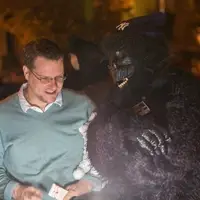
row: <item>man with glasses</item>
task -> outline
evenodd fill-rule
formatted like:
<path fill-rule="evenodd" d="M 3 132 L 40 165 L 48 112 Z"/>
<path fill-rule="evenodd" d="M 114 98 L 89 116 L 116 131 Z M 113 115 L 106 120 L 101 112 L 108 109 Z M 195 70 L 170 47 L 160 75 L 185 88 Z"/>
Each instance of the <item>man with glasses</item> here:
<path fill-rule="evenodd" d="M 87 97 L 68 90 L 62 90 L 63 83 L 66 78 L 64 74 L 63 55 L 58 46 L 52 41 L 45 39 L 41 39 L 31 42 L 26 45 L 23 50 L 23 60 L 24 64 L 23 69 L 24 75 L 27 83 L 23 84 L 19 92 L 9 97 L 0 104 L 0 198 L 7 200 L 30 200 L 53 199 L 47 195 L 44 189 L 49 190 L 49 184 L 56 183 L 63 187 L 67 184 L 71 184 L 75 180 L 73 176 L 73 171 L 82 159 L 84 146 L 84 139 L 78 129 L 87 121 L 93 110 L 93 105 Z M 82 179 L 73 185 L 68 187 L 69 192 L 66 198 L 69 199 L 73 196 L 77 196 L 91 191 L 101 185 L 100 180 L 89 174 L 85 174 Z"/>

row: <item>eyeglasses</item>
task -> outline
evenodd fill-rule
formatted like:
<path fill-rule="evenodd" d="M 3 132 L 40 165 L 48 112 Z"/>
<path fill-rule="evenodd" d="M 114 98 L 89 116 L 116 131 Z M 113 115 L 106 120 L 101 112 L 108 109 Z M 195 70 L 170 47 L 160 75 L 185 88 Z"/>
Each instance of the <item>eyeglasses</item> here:
<path fill-rule="evenodd" d="M 53 78 L 53 77 L 42 76 L 31 70 L 30 70 L 33 75 L 39 80 L 41 80 L 39 81 L 43 84 L 47 84 L 54 80 L 57 82 L 55 83 L 62 83 L 66 80 L 66 76 L 57 76 Z"/>

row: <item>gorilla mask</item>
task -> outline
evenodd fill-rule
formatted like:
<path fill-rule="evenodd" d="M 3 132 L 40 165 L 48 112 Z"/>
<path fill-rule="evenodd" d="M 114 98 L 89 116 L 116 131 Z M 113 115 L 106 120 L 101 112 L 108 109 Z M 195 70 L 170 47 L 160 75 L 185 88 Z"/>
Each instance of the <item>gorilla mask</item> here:
<path fill-rule="evenodd" d="M 127 52 L 122 49 L 123 50 L 116 51 L 116 52 L 112 61 L 110 62 L 109 69 L 111 73 L 112 78 L 115 84 L 117 84 L 119 88 L 123 87 L 123 86 L 133 74 L 134 72 L 134 66 L 132 60 L 127 53 Z"/>
<path fill-rule="evenodd" d="M 130 78 L 136 79 L 136 84 L 140 73 L 142 73 L 144 78 L 144 82 L 148 83 L 155 78 L 151 75 L 154 74 L 161 69 L 165 60 L 169 57 L 168 52 L 168 46 L 166 42 L 166 37 L 164 32 L 165 20 L 165 16 L 161 13 L 155 13 L 157 14 L 149 15 L 132 19 L 126 22 L 126 27 L 122 30 L 118 29 L 116 33 L 109 36 L 103 40 L 101 46 L 102 50 L 107 57 L 109 61 L 109 67 L 114 83 L 118 85 L 118 87 L 122 87 L 128 82 Z"/>

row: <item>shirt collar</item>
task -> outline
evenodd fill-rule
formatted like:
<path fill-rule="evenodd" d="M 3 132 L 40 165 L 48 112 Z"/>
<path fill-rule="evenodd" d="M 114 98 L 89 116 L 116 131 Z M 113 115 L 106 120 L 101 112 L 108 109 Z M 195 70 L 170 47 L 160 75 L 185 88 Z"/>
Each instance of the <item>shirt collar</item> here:
<path fill-rule="evenodd" d="M 20 88 L 20 90 L 18 92 L 19 102 L 22 109 L 25 113 L 30 109 L 31 109 L 41 112 L 39 108 L 35 106 L 30 105 L 28 101 L 26 99 L 24 95 L 24 90 L 27 86 L 27 83 L 24 83 Z M 52 103 L 47 105 L 45 109 L 46 111 L 52 104 L 56 104 L 60 106 L 61 107 L 63 103 L 62 98 L 62 93 L 60 92 L 57 97 L 55 101 Z"/>

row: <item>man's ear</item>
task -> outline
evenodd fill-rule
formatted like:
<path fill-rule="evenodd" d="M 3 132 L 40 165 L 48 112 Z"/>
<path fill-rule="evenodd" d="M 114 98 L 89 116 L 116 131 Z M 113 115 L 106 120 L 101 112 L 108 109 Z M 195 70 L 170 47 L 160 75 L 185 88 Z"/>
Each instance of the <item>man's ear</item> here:
<path fill-rule="evenodd" d="M 23 71 L 25 79 L 28 81 L 30 73 L 30 69 L 28 69 L 28 67 L 24 65 L 23 67 Z"/>
<path fill-rule="evenodd" d="M 80 67 L 77 56 L 75 54 L 71 53 L 69 53 L 69 59 L 74 70 L 79 71 L 80 69 Z"/>

